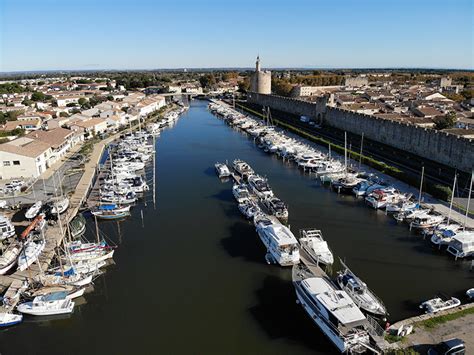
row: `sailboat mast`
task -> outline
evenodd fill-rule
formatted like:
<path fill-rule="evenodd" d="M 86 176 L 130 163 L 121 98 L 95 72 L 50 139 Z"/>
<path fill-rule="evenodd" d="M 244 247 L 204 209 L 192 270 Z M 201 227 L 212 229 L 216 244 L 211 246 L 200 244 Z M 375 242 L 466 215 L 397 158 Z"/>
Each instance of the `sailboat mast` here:
<path fill-rule="evenodd" d="M 362 155 L 363 151 L 363 149 L 364 134 L 362 131 L 361 142 L 360 152 L 359 161 L 359 172 L 361 168 Z"/>
<path fill-rule="evenodd" d="M 471 179 L 470 183 L 469 194 L 466 209 L 464 225 L 463 230 L 467 229 L 466 228 L 469 212 L 470 207 L 470 203 L 472 191 L 474 176 L 474 168 L 471 173 Z"/>
<path fill-rule="evenodd" d="M 95 225 L 96 233 L 97 243 L 100 243 L 99 232 L 97 217 L 98 216 L 94 215 Z"/>
<path fill-rule="evenodd" d="M 457 173 L 455 170 L 455 173 L 453 185 L 452 194 L 451 198 L 449 211 L 448 216 L 447 223 L 448 227 L 450 223 L 452 209 L 454 197 L 456 184 L 457 177 Z"/>
<path fill-rule="evenodd" d="M 419 206 L 421 204 L 422 190 L 424 174 L 424 166 L 422 166 L 422 170 L 421 177 L 419 193 L 418 202 Z"/>
<path fill-rule="evenodd" d="M 344 146 L 344 164 L 345 170 L 347 173 L 347 133 L 345 130 L 344 135 L 345 139 Z"/>

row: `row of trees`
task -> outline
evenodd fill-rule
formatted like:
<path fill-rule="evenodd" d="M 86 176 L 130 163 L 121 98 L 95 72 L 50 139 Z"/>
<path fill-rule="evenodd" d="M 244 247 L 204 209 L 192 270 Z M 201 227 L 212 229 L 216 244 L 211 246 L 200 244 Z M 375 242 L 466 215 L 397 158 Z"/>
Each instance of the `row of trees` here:
<path fill-rule="evenodd" d="M 14 110 L 16 111 L 12 111 L 4 112 L 0 111 L 0 124 L 4 124 L 8 121 L 12 121 L 16 120 L 19 115 L 23 113 L 23 111 L 21 110 Z"/>
<path fill-rule="evenodd" d="M 24 87 L 17 83 L 6 83 L 4 84 L 0 84 L 0 95 L 5 94 L 21 93 L 25 91 L 25 87 Z"/>

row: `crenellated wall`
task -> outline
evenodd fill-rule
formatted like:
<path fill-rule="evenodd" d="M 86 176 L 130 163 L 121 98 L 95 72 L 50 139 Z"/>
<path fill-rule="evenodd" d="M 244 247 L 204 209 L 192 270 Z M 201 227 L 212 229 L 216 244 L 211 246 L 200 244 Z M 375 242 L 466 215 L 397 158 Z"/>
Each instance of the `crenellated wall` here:
<path fill-rule="evenodd" d="M 437 162 L 469 173 L 474 167 L 474 141 L 463 137 L 431 129 L 424 128 L 411 124 L 379 118 L 375 116 L 357 113 L 326 105 L 327 97 L 321 97 L 315 102 L 311 102 L 273 95 L 265 95 L 249 93 L 248 98 L 249 102 L 265 106 L 293 114 L 314 117 L 323 117 L 325 124 L 340 129 L 364 136 L 372 140 L 383 143 Z"/>

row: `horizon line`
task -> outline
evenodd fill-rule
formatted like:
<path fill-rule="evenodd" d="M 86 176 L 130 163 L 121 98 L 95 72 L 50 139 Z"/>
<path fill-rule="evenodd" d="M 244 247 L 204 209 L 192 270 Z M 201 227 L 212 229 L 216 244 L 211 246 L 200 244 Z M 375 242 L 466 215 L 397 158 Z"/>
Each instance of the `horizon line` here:
<path fill-rule="evenodd" d="M 44 73 L 78 72 L 104 72 L 111 71 L 122 72 L 145 71 L 181 71 L 190 70 L 194 71 L 203 70 L 238 70 L 243 71 L 254 70 L 254 67 L 223 66 L 225 67 L 187 67 L 165 68 L 139 68 L 135 69 L 127 68 L 114 68 L 106 69 L 102 68 L 86 69 L 34 69 L 22 70 L 0 71 L 0 75 L 11 74 Z M 290 66 L 286 67 L 282 66 L 271 66 L 269 67 L 264 67 L 261 69 L 284 70 L 366 70 L 431 70 L 454 71 L 474 71 L 474 68 L 459 68 L 437 67 L 428 67 L 406 66 L 396 67 L 392 66 L 382 67 L 341 67 L 309 66 Z"/>

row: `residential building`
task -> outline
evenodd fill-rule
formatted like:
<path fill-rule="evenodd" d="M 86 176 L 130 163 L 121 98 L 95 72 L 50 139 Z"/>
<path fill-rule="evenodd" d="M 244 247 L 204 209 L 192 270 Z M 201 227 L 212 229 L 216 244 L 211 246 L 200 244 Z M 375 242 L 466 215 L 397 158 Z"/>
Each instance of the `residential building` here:
<path fill-rule="evenodd" d="M 0 145 L 0 165 L 1 163 L 0 176 L 1 179 L 21 178 L 35 178 L 42 174 L 49 166 L 49 160 L 53 150 L 49 144 L 38 140 L 25 137 L 22 137 Z"/>

